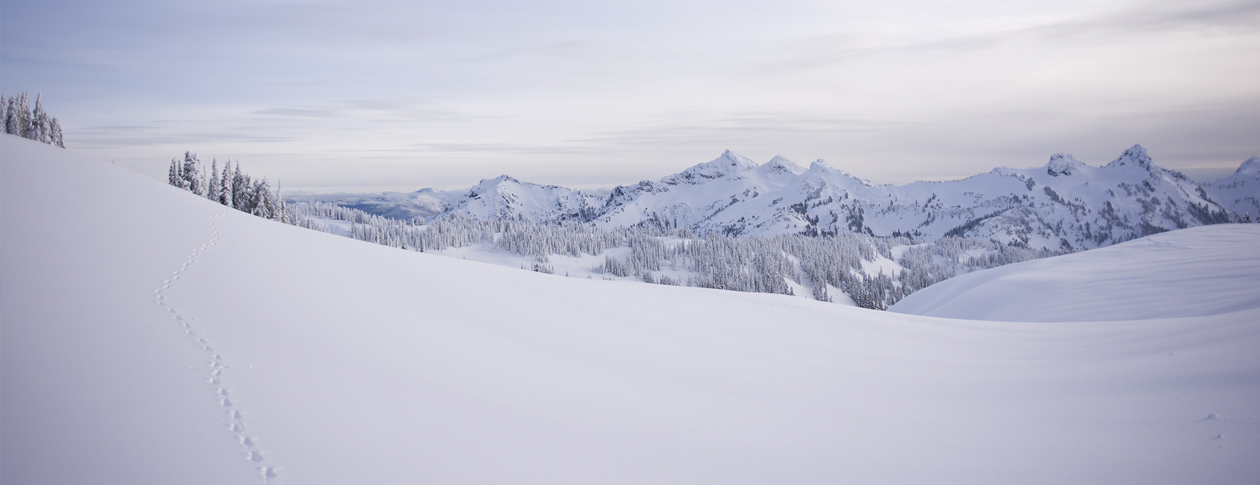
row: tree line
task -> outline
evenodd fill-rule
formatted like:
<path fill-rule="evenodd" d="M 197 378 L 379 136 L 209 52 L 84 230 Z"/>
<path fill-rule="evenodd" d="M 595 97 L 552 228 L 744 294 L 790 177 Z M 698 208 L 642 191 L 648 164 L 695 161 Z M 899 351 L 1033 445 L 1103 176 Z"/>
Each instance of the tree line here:
<path fill-rule="evenodd" d="M 288 214 L 287 206 L 281 198 L 279 186 L 273 191 L 265 178 L 256 181 L 242 171 L 239 160 L 234 166 L 230 159 L 225 162 L 222 172 L 218 170 L 217 159 L 212 159 L 211 167 L 208 171 L 194 153 L 186 152 L 182 160 L 175 158 L 171 159 L 168 176 L 168 183 L 232 208 L 261 217 L 288 223 L 296 223 Z"/>
<path fill-rule="evenodd" d="M 619 277 L 633 277 L 649 283 L 690 286 L 750 292 L 795 294 L 789 282 L 808 289 L 815 300 L 834 301 L 830 288 L 842 291 L 860 307 L 883 310 L 917 290 L 962 273 L 1061 254 L 1065 251 L 1033 249 L 974 238 L 944 237 L 930 243 L 905 237 L 878 237 L 855 233 L 739 238 L 714 233 L 699 238 L 685 228 L 664 228 L 648 225 L 603 230 L 591 224 L 538 224 L 522 219 L 480 221 L 456 215 L 432 221 L 390 219 L 326 202 L 305 202 L 292 205 L 290 212 L 294 224 L 333 233 L 323 220 L 350 221 L 349 238 L 416 251 L 431 251 L 482 244 L 498 250 L 534 258 L 534 264 L 522 268 L 553 274 L 549 256 L 605 255 L 603 262 L 590 269 L 595 273 Z M 870 272 L 863 268 L 882 260 L 895 263 L 899 270 Z M 619 258 L 605 254 L 611 249 L 629 247 L 629 257 Z"/>
<path fill-rule="evenodd" d="M 30 106 L 28 94 L 24 92 L 17 96 L 11 97 L 0 96 L 0 121 L 3 125 L 3 131 L 8 134 L 19 136 L 59 147 L 65 148 L 63 140 L 62 129 L 57 119 L 49 115 L 44 109 L 42 103 L 42 93 L 38 93 L 33 110 Z"/>

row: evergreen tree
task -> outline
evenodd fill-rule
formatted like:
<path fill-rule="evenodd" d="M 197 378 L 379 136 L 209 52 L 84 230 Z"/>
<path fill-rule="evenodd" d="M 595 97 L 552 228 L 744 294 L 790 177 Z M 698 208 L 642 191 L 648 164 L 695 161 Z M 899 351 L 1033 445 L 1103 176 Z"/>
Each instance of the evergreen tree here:
<path fill-rule="evenodd" d="M 176 159 L 172 157 L 168 172 L 168 183 L 173 186 L 188 189 L 184 185 L 184 178 L 181 172 L 181 163 Z"/>
<path fill-rule="evenodd" d="M 33 138 L 30 108 L 29 107 L 28 95 L 25 92 L 17 97 L 17 101 L 13 105 L 15 113 L 14 117 L 13 134 L 27 138 Z"/>
<path fill-rule="evenodd" d="M 51 117 L 49 122 L 50 136 L 50 143 L 60 148 L 65 148 L 63 140 L 62 129 L 56 117 Z"/>
<path fill-rule="evenodd" d="M 276 215 L 275 220 L 286 223 L 291 223 L 288 214 L 287 205 L 284 201 L 281 194 L 282 185 L 280 180 L 278 180 L 275 196 L 277 214 Z"/>
<path fill-rule="evenodd" d="M 234 173 L 232 177 L 232 203 L 234 208 L 246 212 L 252 211 L 250 188 L 250 182 L 248 176 L 242 173 L 239 161 L 236 164 Z"/>
<path fill-rule="evenodd" d="M 38 92 L 37 97 L 31 119 L 30 134 L 26 137 L 44 143 L 51 143 L 49 136 L 50 131 L 48 117 L 42 106 L 42 92 Z"/>
<path fill-rule="evenodd" d="M 275 216 L 275 209 L 269 185 L 265 178 L 256 182 L 252 188 L 251 193 L 253 194 L 254 202 L 250 212 L 257 216 L 268 219 L 273 219 Z"/>
<path fill-rule="evenodd" d="M 21 136 L 18 126 L 19 122 L 17 113 L 18 109 L 17 105 L 18 99 L 16 96 L 8 98 L 5 108 L 4 129 L 5 133 L 13 135 Z"/>
<path fill-rule="evenodd" d="M 200 163 L 195 154 L 190 152 L 186 152 L 180 173 L 184 181 L 181 185 L 192 192 L 197 195 L 204 195 L 204 182 L 201 174 Z"/>
<path fill-rule="evenodd" d="M 220 198 L 219 191 L 221 186 L 217 166 L 217 159 L 212 159 L 212 166 L 209 175 L 210 177 L 207 186 L 206 197 L 211 200 L 218 202 Z"/>
<path fill-rule="evenodd" d="M 233 189 L 231 171 L 231 164 L 230 159 L 225 164 L 223 171 L 219 180 L 221 185 L 219 191 L 219 202 L 224 205 L 231 207 L 234 205 L 233 200 Z"/>

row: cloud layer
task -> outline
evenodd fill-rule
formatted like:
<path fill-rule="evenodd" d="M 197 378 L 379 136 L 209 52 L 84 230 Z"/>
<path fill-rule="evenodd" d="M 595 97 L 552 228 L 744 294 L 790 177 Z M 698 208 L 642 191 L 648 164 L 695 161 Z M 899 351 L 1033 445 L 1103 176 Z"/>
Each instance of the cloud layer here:
<path fill-rule="evenodd" d="M 4 0 L 0 22 L 0 88 L 6 93 L 43 90 L 51 112 L 63 119 L 69 146 L 163 177 L 166 159 L 186 151 L 244 161 L 254 172 L 285 178 L 285 185 L 325 191 L 348 186 L 389 188 L 460 187 L 503 173 L 538 182 L 585 186 L 614 185 L 671 173 L 731 149 L 762 161 L 778 153 L 803 162 L 821 157 L 873 181 L 891 183 L 964 176 L 1001 165 L 1030 166 L 1061 150 L 1100 165 L 1134 143 L 1143 143 L 1161 165 L 1207 174 L 1225 172 L 1260 149 L 1260 2 L 986 2 L 728 2 L 411 2 L 395 1 L 253 2 L 61 1 L 16 3 Z"/>

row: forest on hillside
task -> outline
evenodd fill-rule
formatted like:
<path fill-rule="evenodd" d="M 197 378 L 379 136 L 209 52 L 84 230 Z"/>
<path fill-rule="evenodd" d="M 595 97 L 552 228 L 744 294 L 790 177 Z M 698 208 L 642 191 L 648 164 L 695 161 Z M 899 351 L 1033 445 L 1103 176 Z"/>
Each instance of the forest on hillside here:
<path fill-rule="evenodd" d="M 835 301 L 839 290 L 863 308 L 883 310 L 913 292 L 962 273 L 1061 254 L 1065 252 L 1026 248 L 973 238 L 947 236 L 931 242 L 903 237 L 878 237 L 855 233 L 737 238 L 719 234 L 697 236 L 685 228 L 666 229 L 645 225 L 604 230 L 591 224 L 540 224 L 524 220 L 478 220 L 458 216 L 432 221 L 391 219 L 321 201 L 286 204 L 266 179 L 254 179 L 228 160 L 220 171 L 215 159 L 208 170 L 190 151 L 181 159 L 171 160 L 168 183 L 221 204 L 261 217 L 331 233 L 330 221 L 350 222 L 349 238 L 414 251 L 435 251 L 479 245 L 534 259 L 526 270 L 555 274 L 548 258 L 555 256 L 605 255 L 602 264 L 590 268 L 593 272 L 621 278 L 635 278 L 648 283 L 791 295 L 795 294 L 789 282 L 809 289 L 814 300 Z M 897 270 L 870 272 L 865 265 L 882 259 L 896 263 Z M 606 254 L 616 248 L 629 248 L 628 256 L 621 258 Z M 668 273 L 690 275 L 679 278 Z"/>

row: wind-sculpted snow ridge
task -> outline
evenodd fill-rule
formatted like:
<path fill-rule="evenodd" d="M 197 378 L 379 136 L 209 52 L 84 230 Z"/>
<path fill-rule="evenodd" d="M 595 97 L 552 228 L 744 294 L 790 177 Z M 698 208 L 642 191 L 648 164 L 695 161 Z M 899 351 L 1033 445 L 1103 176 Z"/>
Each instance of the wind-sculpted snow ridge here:
<path fill-rule="evenodd" d="M 537 223 L 564 224 L 592 222 L 603 228 L 650 226 L 665 230 L 685 227 L 697 235 L 715 234 L 770 237 L 783 234 L 823 235 L 850 232 L 879 236 L 909 236 L 931 241 L 946 236 L 974 237 L 1024 247 L 1073 251 L 1105 246 L 1159 232 L 1195 226 L 1260 219 L 1260 169 L 1247 169 L 1260 164 L 1251 159 L 1233 176 L 1208 184 L 1197 184 L 1180 173 L 1156 166 L 1143 147 L 1136 145 L 1103 167 L 1090 166 L 1065 153 L 1054 154 L 1045 166 L 1026 169 L 1002 168 L 952 182 L 918 182 L 902 186 L 877 186 L 819 160 L 805 170 L 780 155 L 761 166 L 729 151 L 716 159 L 663 178 L 615 188 L 604 198 L 564 188 L 531 184 L 505 176 L 483 182 L 461 196 L 445 198 L 436 219 L 456 215 L 481 219 L 522 219 Z M 391 204 L 378 204 L 366 208 L 377 214 L 390 213 Z M 345 204 L 336 198 L 324 200 Z"/>
<path fill-rule="evenodd" d="M 268 485 L 278 484 L 278 467 L 272 464 L 258 447 L 257 438 L 248 433 L 245 427 L 243 411 L 237 404 L 232 401 L 224 372 L 230 367 L 211 344 L 205 332 L 196 326 L 197 318 L 188 319 L 166 301 L 164 292 L 177 282 L 185 271 L 196 262 L 200 252 L 218 244 L 219 232 L 215 220 L 226 214 L 209 217 L 212 235 L 210 240 L 192 251 L 186 260 L 170 277 L 162 282 L 162 286 L 154 290 L 158 305 L 179 325 L 196 347 L 204 351 L 204 362 L 207 367 L 206 373 L 203 377 L 212 389 L 220 402 L 227 417 L 228 426 L 242 448 L 242 456 L 256 467 Z"/>
<path fill-rule="evenodd" d="M 248 435 L 262 437 L 286 484 L 524 483 L 569 484 L 716 483 L 730 484 L 937 483 L 1001 484 L 1126 483 L 1251 483 L 1260 473 L 1260 309 L 1149 320 L 1027 323 L 943 319 L 873 311 L 782 296 L 554 276 L 372 245 L 229 210 L 213 222 L 219 236 L 161 295 L 229 363 L 231 403 L 247 406 Z M 10 136 L 0 138 L 0 484 L 210 484 L 259 483 L 258 472 L 224 422 L 224 407 L 206 381 L 207 351 L 155 301 L 153 287 L 188 262 L 190 250 L 207 243 L 207 219 L 225 212 L 225 207 L 102 161 Z M 1203 297 L 1219 285 L 1255 288 L 1255 274 L 1223 273 L 1218 283 L 1178 282 L 1178 289 Z M 1134 290 L 1156 294 L 1168 281 L 1133 280 Z M 1210 239 L 1222 225 L 1185 232 Z M 1022 294 L 1011 301 L 1031 301 L 1042 296 Z"/>

